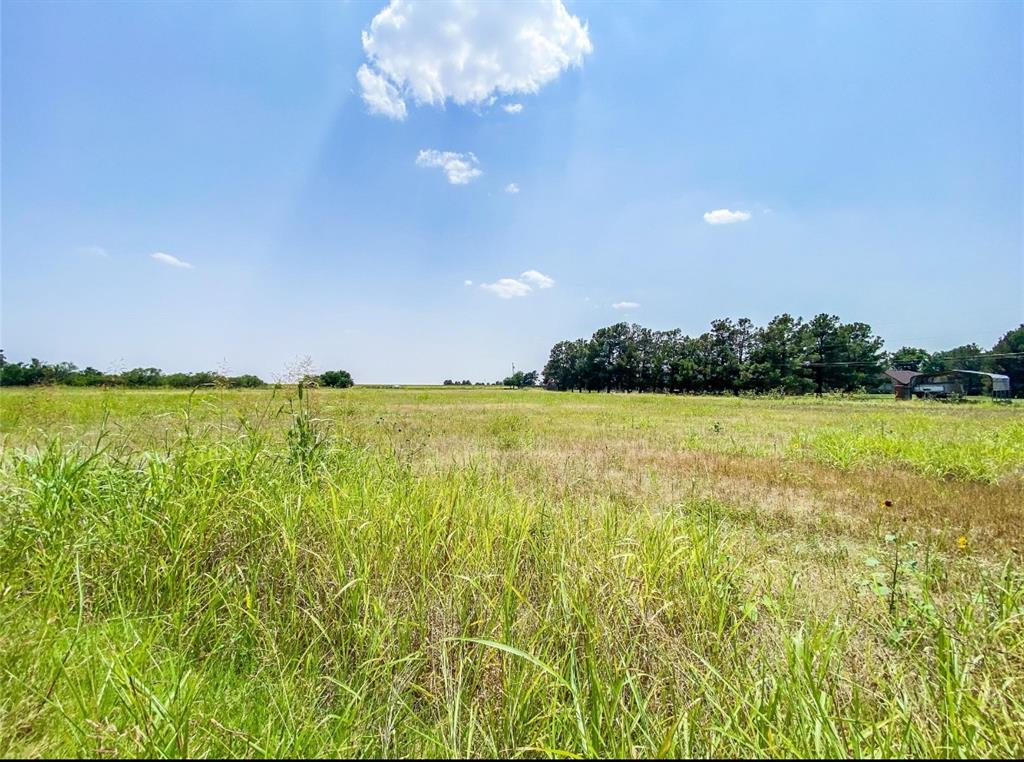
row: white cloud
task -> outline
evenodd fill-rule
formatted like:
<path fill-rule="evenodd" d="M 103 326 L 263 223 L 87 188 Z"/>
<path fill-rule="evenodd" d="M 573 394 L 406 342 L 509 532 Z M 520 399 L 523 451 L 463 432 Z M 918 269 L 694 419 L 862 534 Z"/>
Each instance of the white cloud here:
<path fill-rule="evenodd" d="M 751 217 L 751 213 L 744 211 L 732 211 L 728 209 L 720 209 L 704 213 L 703 218 L 708 224 L 716 225 L 723 224 L 729 224 L 748 221 Z"/>
<path fill-rule="evenodd" d="M 406 98 L 418 104 L 443 107 L 448 100 L 460 105 L 487 105 L 501 94 L 534 93 L 572 66 L 581 67 L 584 57 L 593 50 L 586 25 L 568 12 L 561 0 L 520 0 L 508 3 L 488 2 L 473 3 L 456 0 L 434 0 L 425 3 L 414 0 L 391 0 L 362 33 L 362 45 L 368 61 L 356 74 L 371 112 L 404 120 Z"/>
<path fill-rule="evenodd" d="M 395 87 L 384 77 L 363 65 L 357 72 L 357 78 L 362 90 L 362 96 L 371 113 L 383 115 L 401 121 L 407 117 L 406 104 Z"/>
<path fill-rule="evenodd" d="M 108 253 L 103 247 L 95 245 L 90 245 L 77 248 L 77 253 L 83 256 L 97 258 L 108 258 Z"/>
<path fill-rule="evenodd" d="M 447 151 L 443 152 L 432 149 L 419 151 L 416 161 L 417 167 L 442 168 L 451 184 L 467 184 L 484 173 L 478 167 L 479 162 L 474 154 L 470 152 L 465 154 Z"/>
<path fill-rule="evenodd" d="M 641 304 L 634 302 L 627 301 L 623 301 L 612 304 L 612 308 L 618 310 L 629 310 L 639 308 Z"/>
<path fill-rule="evenodd" d="M 473 285 L 473 281 L 468 279 L 467 278 L 464 282 L 464 286 L 468 287 Z"/>
<path fill-rule="evenodd" d="M 509 183 L 505 188 L 505 192 L 512 194 L 519 194 L 520 190 L 519 186 L 515 183 Z"/>
<path fill-rule="evenodd" d="M 502 278 L 494 283 L 482 283 L 480 287 L 491 292 L 504 299 L 524 297 L 532 293 L 534 288 L 547 289 L 555 286 L 555 280 L 536 270 L 526 270 L 519 278 Z"/>
<path fill-rule="evenodd" d="M 550 288 L 555 285 L 555 281 L 551 278 L 536 270 L 529 270 L 522 273 L 520 277 L 524 280 L 542 289 Z"/>
<path fill-rule="evenodd" d="M 188 269 L 193 269 L 193 265 L 168 254 L 160 252 L 156 252 L 151 255 L 151 258 L 157 261 L 174 267 Z"/>
<path fill-rule="evenodd" d="M 490 291 L 503 299 L 509 299 L 527 296 L 532 290 L 531 286 L 521 281 L 510 278 L 503 278 L 494 283 L 485 283 L 481 284 L 481 288 Z"/>
<path fill-rule="evenodd" d="M 510 114 L 516 114 L 520 113 L 523 109 L 523 104 L 519 103 L 510 103 L 502 106 L 503 110 Z"/>

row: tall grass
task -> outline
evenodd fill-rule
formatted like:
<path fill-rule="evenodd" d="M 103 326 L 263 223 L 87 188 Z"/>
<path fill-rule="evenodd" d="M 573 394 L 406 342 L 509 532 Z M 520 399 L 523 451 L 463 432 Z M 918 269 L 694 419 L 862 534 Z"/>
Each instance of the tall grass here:
<path fill-rule="evenodd" d="M 198 426 L 184 417 L 164 450 L 119 448 L 106 434 L 89 447 L 52 438 L 43 449 L 7 452 L 0 467 L 0 755 L 510 756 L 1019 756 L 1024 750 L 1024 575 L 1016 562 L 980 563 L 969 547 L 951 552 L 896 537 L 880 538 L 831 608 L 809 605 L 799 567 L 773 573 L 771 546 L 751 546 L 722 502 L 698 498 L 629 508 L 603 494 L 538 498 L 492 468 L 482 455 L 460 465 L 421 468 L 395 450 L 326 426 L 314 402 L 302 398 L 226 424 Z M 500 451 L 530 446 L 530 435 L 521 417 L 504 413 L 484 436 Z"/>
<path fill-rule="evenodd" d="M 809 452 L 811 456 L 836 467 L 847 468 L 858 466 L 898 465 L 906 466 L 930 477 L 968 480 L 991 483 L 1005 477 L 1024 474 L 1024 421 L 1016 420 L 995 431 L 963 431 L 954 424 L 941 431 L 927 430 L 925 421 L 918 419 L 919 426 L 903 426 L 897 429 L 876 425 L 858 428 L 827 428 L 811 434 L 801 434 L 793 439 L 793 451 L 798 453 Z"/>

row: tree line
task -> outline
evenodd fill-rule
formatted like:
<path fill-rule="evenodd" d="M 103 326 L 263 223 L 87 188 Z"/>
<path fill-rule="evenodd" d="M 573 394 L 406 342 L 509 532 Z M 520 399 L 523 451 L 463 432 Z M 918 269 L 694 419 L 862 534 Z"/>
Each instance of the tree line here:
<path fill-rule="evenodd" d="M 444 379 L 443 386 L 500 386 L 521 388 L 537 386 L 539 379 L 539 371 L 517 371 L 510 375 L 499 381 L 489 382 L 475 382 L 468 380 L 457 381 L 450 379 Z"/>
<path fill-rule="evenodd" d="M 619 323 L 597 330 L 590 339 L 557 342 L 543 371 L 544 385 L 557 390 L 701 393 L 772 393 L 793 394 L 878 390 L 885 367 L 931 372 L 958 369 L 998 372 L 1011 376 L 1011 387 L 1018 396 L 1024 389 L 1024 325 L 1009 332 L 988 352 L 974 344 L 934 353 L 908 346 L 889 354 L 883 351 L 883 340 L 864 322 L 843 323 L 838 316 L 822 313 L 809 320 L 784 314 L 759 327 L 747 318 L 714 320 L 709 331 L 692 338 L 679 330 L 655 331 L 636 324 Z"/>
<path fill-rule="evenodd" d="M 0 350 L 0 386 L 61 385 L 79 387 L 95 387 L 108 386 L 135 388 L 193 388 L 201 386 L 216 386 L 230 388 L 256 388 L 266 386 L 265 382 L 256 375 L 248 374 L 232 376 L 212 371 L 204 371 L 189 373 L 165 373 L 157 368 L 136 368 L 116 373 L 106 373 L 91 367 L 80 369 L 70 362 L 46 363 L 34 357 L 27 363 L 8 361 Z M 344 370 L 333 370 L 317 375 L 308 375 L 302 378 L 303 384 L 342 388 L 350 387 L 354 384 L 351 374 Z"/>

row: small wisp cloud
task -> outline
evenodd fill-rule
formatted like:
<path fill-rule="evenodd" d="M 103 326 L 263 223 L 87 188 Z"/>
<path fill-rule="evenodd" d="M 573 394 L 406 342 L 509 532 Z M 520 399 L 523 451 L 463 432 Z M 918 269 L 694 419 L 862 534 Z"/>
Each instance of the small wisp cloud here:
<path fill-rule="evenodd" d="M 493 283 L 481 283 L 481 288 L 490 292 L 503 299 L 521 298 L 529 295 L 535 289 L 546 289 L 551 288 L 556 284 L 554 279 L 536 270 L 526 270 L 519 278 L 503 278 Z"/>
<path fill-rule="evenodd" d="M 734 211 L 727 209 L 720 209 L 707 212 L 703 215 L 703 219 L 709 224 L 714 225 L 730 224 L 747 221 L 751 219 L 751 214 L 746 211 Z"/>
<path fill-rule="evenodd" d="M 517 194 L 521 191 L 517 183 L 509 183 L 505 188 L 505 192 L 511 194 Z"/>
<path fill-rule="evenodd" d="M 161 252 L 158 252 L 151 254 L 151 258 L 156 261 L 169 266 L 185 269 L 194 269 L 193 265 L 174 256 Z"/>
<path fill-rule="evenodd" d="M 464 185 L 469 183 L 484 173 L 479 168 L 479 162 L 476 156 L 471 152 L 465 154 L 451 151 L 440 151 L 433 149 L 424 149 L 419 152 L 416 161 L 417 166 L 427 168 L 439 168 L 443 170 L 450 184 Z"/>
<path fill-rule="evenodd" d="M 531 269 L 526 271 L 521 274 L 520 278 L 525 281 L 539 288 L 544 289 L 553 287 L 555 283 L 554 279 L 536 270 Z"/>
<path fill-rule="evenodd" d="M 387 117 L 399 121 L 404 121 L 407 116 L 406 104 L 395 87 L 383 76 L 364 65 L 357 70 L 357 78 L 362 92 L 362 96 L 370 113 Z"/>
<path fill-rule="evenodd" d="M 528 284 L 512 278 L 503 278 L 493 283 L 487 283 L 481 284 L 481 288 L 490 292 L 503 299 L 508 299 L 524 297 L 531 293 L 532 289 Z"/>
<path fill-rule="evenodd" d="M 612 304 L 612 308 L 618 310 L 630 310 L 635 309 L 640 307 L 639 303 L 628 301 L 620 301 Z"/>

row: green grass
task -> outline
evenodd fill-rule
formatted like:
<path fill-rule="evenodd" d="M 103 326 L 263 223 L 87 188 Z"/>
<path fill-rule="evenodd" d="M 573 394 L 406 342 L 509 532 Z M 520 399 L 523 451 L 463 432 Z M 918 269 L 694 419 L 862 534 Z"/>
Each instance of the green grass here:
<path fill-rule="evenodd" d="M 1014 756 L 1024 753 L 1024 573 L 1018 556 L 1023 501 L 1021 408 L 875 400 L 757 400 L 470 390 L 356 388 L 295 399 L 294 391 L 200 392 L 3 391 L 0 397 L 0 753 L 4 756 L 638 756 Z"/>

